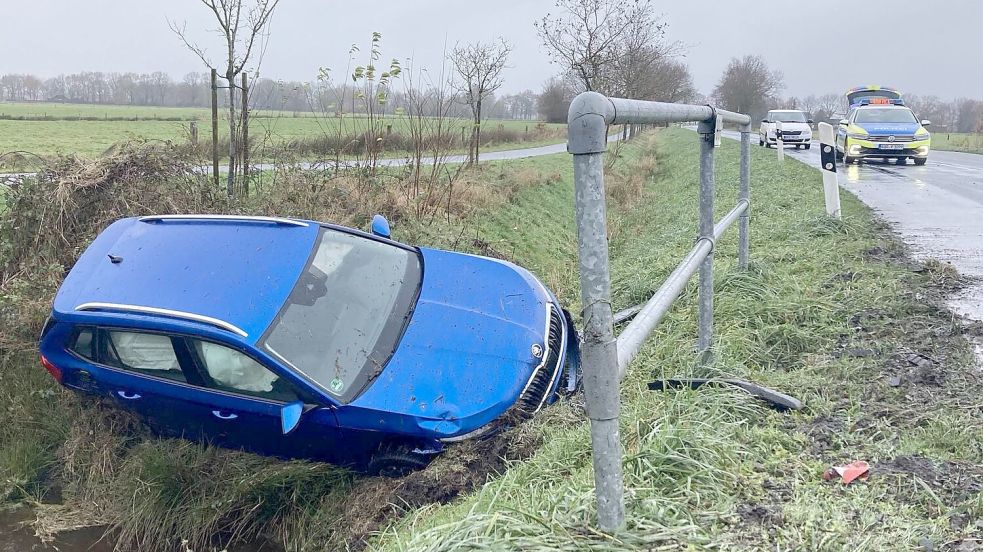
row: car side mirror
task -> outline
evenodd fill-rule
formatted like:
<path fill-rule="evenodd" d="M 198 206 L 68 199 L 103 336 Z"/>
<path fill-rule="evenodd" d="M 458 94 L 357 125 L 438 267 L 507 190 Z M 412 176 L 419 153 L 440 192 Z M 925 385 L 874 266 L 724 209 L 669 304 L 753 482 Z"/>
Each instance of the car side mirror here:
<path fill-rule="evenodd" d="M 839 125 L 843 126 L 847 126 L 849 125 L 849 121 L 846 119 L 842 119 L 839 121 Z"/>
<path fill-rule="evenodd" d="M 927 127 L 931 125 L 931 122 L 928 120 L 923 120 L 919 123 L 924 127 Z"/>
<path fill-rule="evenodd" d="M 305 411 L 305 404 L 300 401 L 290 403 L 286 404 L 281 407 L 280 414 L 282 433 L 286 435 L 292 432 L 298 426 L 302 416 Z"/>
<path fill-rule="evenodd" d="M 807 122 L 809 124 L 813 124 L 816 122 L 812 119 L 808 119 Z"/>
<path fill-rule="evenodd" d="M 389 224 L 386 218 L 379 214 L 375 214 L 372 220 L 371 227 L 371 231 L 374 235 L 385 238 L 390 238 L 391 232 Z"/>
<path fill-rule="evenodd" d="M 761 123 L 769 123 L 772 122 L 767 119 L 762 119 Z"/>

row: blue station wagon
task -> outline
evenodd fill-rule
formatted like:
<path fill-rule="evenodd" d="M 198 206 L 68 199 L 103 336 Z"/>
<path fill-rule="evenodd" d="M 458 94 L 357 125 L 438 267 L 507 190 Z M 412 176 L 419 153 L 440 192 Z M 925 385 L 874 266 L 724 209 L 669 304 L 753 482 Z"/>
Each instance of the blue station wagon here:
<path fill-rule="evenodd" d="M 529 271 L 505 261 L 454 252 L 412 247 L 391 240 L 386 219 L 376 216 L 371 233 L 334 225 L 284 218 L 207 215 L 168 215 L 120 219 L 102 232 L 77 261 L 58 292 L 40 340 L 41 363 L 62 385 L 80 392 L 107 397 L 138 413 L 158 432 L 276 456 L 312 458 L 392 477 L 424 466 L 450 442 L 479 437 L 510 421 L 530 416 L 557 398 L 558 389 L 574 380 L 579 350 L 571 321 L 552 293 Z"/>

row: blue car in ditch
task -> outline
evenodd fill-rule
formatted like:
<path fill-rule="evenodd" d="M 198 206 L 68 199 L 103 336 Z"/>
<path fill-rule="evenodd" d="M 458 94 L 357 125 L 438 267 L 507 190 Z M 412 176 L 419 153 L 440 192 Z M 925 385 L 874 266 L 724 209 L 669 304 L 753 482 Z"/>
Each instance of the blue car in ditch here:
<path fill-rule="evenodd" d="M 572 322 L 555 297 L 531 272 L 503 260 L 405 245 L 390 239 L 388 222 L 376 215 L 371 232 L 298 219 L 209 215 L 166 215 L 120 219 L 101 232 L 78 260 L 60 287 L 40 340 L 41 364 L 64 386 L 83 393 L 108 397 L 140 415 L 158 432 L 281 457 L 307 457 L 393 477 L 424 466 L 449 443 L 487 435 L 502 425 L 535 414 L 574 381 L 578 348 Z"/>

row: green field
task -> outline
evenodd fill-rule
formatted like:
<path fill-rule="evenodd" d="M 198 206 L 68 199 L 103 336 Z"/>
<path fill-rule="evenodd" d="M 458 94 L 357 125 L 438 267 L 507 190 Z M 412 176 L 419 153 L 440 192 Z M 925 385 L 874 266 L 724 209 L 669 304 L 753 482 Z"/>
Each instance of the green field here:
<path fill-rule="evenodd" d="M 0 154 L 17 151 L 43 156 L 72 153 L 92 157 L 104 153 L 115 143 L 128 140 L 162 140 L 185 143 L 189 138 L 189 122 L 197 121 L 200 142 L 207 143 L 211 140 L 210 111 L 206 109 L 30 103 L 0 103 Z M 323 117 L 308 113 L 258 111 L 250 119 L 250 135 L 261 159 L 266 149 L 288 141 L 335 134 L 341 127 L 352 133 L 365 129 L 365 119 L 360 117 Z M 562 142 L 565 136 L 565 125 L 547 125 L 538 128 L 535 121 L 489 120 L 484 127 L 487 131 L 502 129 L 516 133 L 515 140 L 490 144 L 487 150 L 529 147 Z M 387 116 L 385 124 L 391 124 L 395 133 L 401 133 L 407 124 L 405 117 Z M 451 120 L 455 137 L 471 124 L 466 119 Z M 220 111 L 220 138 L 229 136 L 224 112 Z M 3 115 L 14 117 L 50 117 L 56 120 L 4 120 Z M 142 120 L 105 120 L 115 118 L 138 118 Z M 100 118 L 104 120 L 70 120 L 80 118 Z M 13 170 L 20 167 L 15 165 L 6 167 Z"/>
<path fill-rule="evenodd" d="M 933 132 L 931 136 L 931 145 L 932 149 L 983 154 L 983 134 L 979 133 L 951 133 Z"/>

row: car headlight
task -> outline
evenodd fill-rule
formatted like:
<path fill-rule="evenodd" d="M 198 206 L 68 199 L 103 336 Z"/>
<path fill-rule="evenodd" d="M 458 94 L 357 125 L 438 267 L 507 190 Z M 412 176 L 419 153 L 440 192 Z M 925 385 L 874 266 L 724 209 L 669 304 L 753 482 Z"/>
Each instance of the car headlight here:
<path fill-rule="evenodd" d="M 847 135 L 849 138 L 867 140 L 865 139 L 869 139 L 869 134 L 867 133 L 848 133 Z"/>
<path fill-rule="evenodd" d="M 930 139 L 930 133 L 926 132 L 923 134 L 917 134 L 917 133 L 914 135 L 914 139 L 918 141 L 926 140 Z"/>

